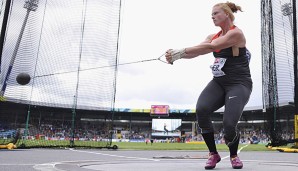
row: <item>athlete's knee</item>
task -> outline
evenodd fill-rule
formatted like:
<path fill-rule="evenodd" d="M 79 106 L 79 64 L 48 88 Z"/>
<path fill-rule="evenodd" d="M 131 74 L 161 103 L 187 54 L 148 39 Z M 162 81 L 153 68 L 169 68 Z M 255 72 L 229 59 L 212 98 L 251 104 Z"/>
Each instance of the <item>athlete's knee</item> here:
<path fill-rule="evenodd" d="M 238 131 L 237 130 L 235 125 L 225 125 L 224 128 L 224 137 L 226 145 L 230 146 L 237 142 L 239 140 L 239 136 L 240 136 Z"/>
<path fill-rule="evenodd" d="M 210 116 L 212 112 L 210 108 L 207 104 L 204 104 L 204 102 L 199 102 L 201 103 L 197 103 L 196 108 L 196 116 L 198 123 L 198 129 L 197 127 L 198 133 L 207 133 L 214 132 L 213 126 L 211 121 Z"/>
<path fill-rule="evenodd" d="M 196 118 L 198 122 L 199 125 L 205 127 L 210 120 L 211 123 L 210 118 L 210 112 L 207 110 L 203 108 L 197 108 L 196 111 Z"/>
<path fill-rule="evenodd" d="M 210 120 L 210 115 L 205 113 L 206 112 L 201 112 L 203 113 L 197 113 L 197 118 L 198 126 L 197 131 L 198 129 L 198 133 L 207 133 L 214 132 L 214 131 L 211 119 Z"/>
<path fill-rule="evenodd" d="M 208 105 L 203 104 L 199 103 L 196 105 L 196 113 L 197 117 L 201 117 L 202 116 L 203 117 L 209 115 L 212 111 L 211 112 L 208 106 Z"/>

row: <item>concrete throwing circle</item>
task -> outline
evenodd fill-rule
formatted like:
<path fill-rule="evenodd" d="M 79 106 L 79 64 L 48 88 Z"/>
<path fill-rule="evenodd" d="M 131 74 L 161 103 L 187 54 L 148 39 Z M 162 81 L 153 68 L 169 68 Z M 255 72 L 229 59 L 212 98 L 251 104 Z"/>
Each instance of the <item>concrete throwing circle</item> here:
<path fill-rule="evenodd" d="M 173 159 L 151 160 L 136 160 L 122 159 L 124 160 L 106 161 L 101 160 L 87 161 L 73 161 L 52 163 L 42 164 L 34 166 L 35 169 L 42 171 L 84 171 L 88 170 L 93 171 L 131 171 L 135 170 L 146 171 L 163 171 L 184 170 L 191 171 L 204 170 L 206 159 Z M 242 160 L 244 164 L 242 171 L 262 171 L 270 169 L 270 171 L 281 171 L 279 170 L 296 171 L 298 168 L 298 163 L 293 162 L 279 161 L 270 161 L 248 160 Z M 217 164 L 216 169 L 223 171 L 232 169 L 229 159 L 225 159 Z"/>

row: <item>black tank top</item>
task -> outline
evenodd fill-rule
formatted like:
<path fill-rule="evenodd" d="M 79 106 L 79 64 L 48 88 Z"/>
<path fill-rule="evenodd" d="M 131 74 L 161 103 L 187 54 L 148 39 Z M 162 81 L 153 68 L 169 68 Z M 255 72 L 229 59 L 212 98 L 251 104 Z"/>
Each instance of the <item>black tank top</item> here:
<path fill-rule="evenodd" d="M 242 84 L 247 87 L 251 89 L 252 89 L 252 82 L 249 65 L 249 60 L 247 56 L 247 51 L 246 47 L 240 48 L 239 49 L 239 56 L 233 56 L 233 52 L 232 47 L 228 48 L 214 51 L 213 54 L 215 58 L 215 62 L 214 63 L 211 67 L 212 71 L 213 71 L 214 77 L 213 79 L 223 86 L 227 85 Z M 221 32 L 218 33 L 218 34 L 214 36 L 212 40 L 213 40 L 219 36 Z M 234 30 L 235 27 L 230 28 Z"/>

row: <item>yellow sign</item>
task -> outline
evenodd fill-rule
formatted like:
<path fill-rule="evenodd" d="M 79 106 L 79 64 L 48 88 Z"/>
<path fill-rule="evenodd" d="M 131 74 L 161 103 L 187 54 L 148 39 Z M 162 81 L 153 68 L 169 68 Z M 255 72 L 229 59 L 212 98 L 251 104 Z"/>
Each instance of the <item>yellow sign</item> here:
<path fill-rule="evenodd" d="M 4 96 L 0 96 L 0 101 L 6 101 L 5 97 Z"/>

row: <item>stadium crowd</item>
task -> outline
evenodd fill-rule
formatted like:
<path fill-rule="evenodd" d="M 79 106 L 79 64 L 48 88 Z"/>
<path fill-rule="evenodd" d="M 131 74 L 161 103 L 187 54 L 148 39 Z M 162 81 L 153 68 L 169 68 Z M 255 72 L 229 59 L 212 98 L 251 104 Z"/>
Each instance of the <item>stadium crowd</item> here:
<path fill-rule="evenodd" d="M 34 139 L 57 140 L 67 140 L 73 137 L 77 140 L 90 141 L 100 141 L 111 138 L 120 141 L 143 142 L 147 142 L 152 139 L 156 142 L 184 142 L 203 141 L 202 135 L 193 133 L 190 129 L 182 132 L 181 137 L 159 137 L 161 138 L 151 136 L 151 128 L 147 126 L 143 127 L 136 126 L 130 128 L 119 127 L 115 130 L 109 130 L 109 126 L 103 123 L 101 124 L 91 124 L 89 123 L 81 125 L 77 125 L 78 128 L 74 129 L 74 134 L 72 134 L 73 130 L 71 124 L 67 124 L 60 122 L 56 122 L 49 124 L 42 124 L 38 127 L 34 126 L 29 126 L 29 132 L 26 138 Z M 271 141 L 268 134 L 261 126 L 257 127 L 253 126 L 243 126 L 239 128 L 241 135 L 240 144 L 266 144 Z M 223 136 L 223 128 L 218 128 L 215 135 L 215 139 L 217 144 L 221 144 L 225 143 Z M 282 139 L 290 139 L 294 138 L 294 128 L 289 130 L 283 130 L 282 135 Z M 8 126 L 4 127 L 2 123 L 0 126 L 0 136 L 5 135 L 4 132 L 9 128 Z"/>

